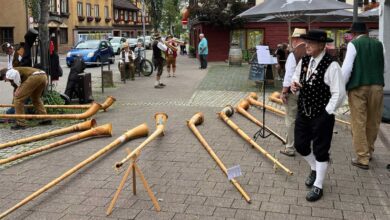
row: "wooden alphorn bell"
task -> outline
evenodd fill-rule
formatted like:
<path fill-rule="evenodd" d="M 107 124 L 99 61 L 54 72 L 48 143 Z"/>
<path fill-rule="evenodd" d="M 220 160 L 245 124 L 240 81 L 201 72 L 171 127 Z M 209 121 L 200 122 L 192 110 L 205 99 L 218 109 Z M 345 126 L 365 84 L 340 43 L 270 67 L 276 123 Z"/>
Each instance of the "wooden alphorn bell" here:
<path fill-rule="evenodd" d="M 230 117 L 234 114 L 234 110 L 232 106 L 229 105 L 224 108 L 219 114 L 218 112 L 219 117 L 235 131 L 245 140 L 249 143 L 259 151 L 267 158 L 271 160 L 277 167 L 279 167 L 284 170 L 287 174 L 291 175 L 294 173 L 291 171 L 286 167 L 282 164 L 265 150 L 260 146 L 253 140 L 244 132 L 231 120 L 228 118 Z"/>
<path fill-rule="evenodd" d="M 280 135 L 267 126 L 266 126 L 261 122 L 254 117 L 254 116 L 247 112 L 247 109 L 248 111 L 250 105 L 248 101 L 246 100 L 242 100 L 235 108 L 237 112 L 244 116 L 257 125 L 265 128 L 270 132 L 277 138 L 283 142 L 283 144 L 286 144 L 286 140 Z"/>
<path fill-rule="evenodd" d="M 280 93 L 278 92 L 273 92 L 269 97 L 268 96 L 269 100 L 275 103 L 279 104 L 283 104 L 283 102 L 280 98 Z M 350 122 L 345 121 L 337 118 L 335 118 L 335 121 L 342 124 L 349 125 L 349 126 L 351 125 Z M 248 96 L 255 96 L 252 93 Z M 285 112 L 281 111 L 283 114 L 284 116 L 285 114 Z M 258 96 L 255 93 L 256 97 Z"/>
<path fill-rule="evenodd" d="M 153 140 L 160 135 L 164 135 L 165 124 L 168 118 L 167 114 L 165 113 L 156 113 L 155 116 L 156 126 L 156 130 L 143 142 L 137 148 L 132 151 L 123 159 L 119 162 L 116 163 L 115 166 L 118 169 L 125 163 L 128 161 L 141 151 L 143 147 L 144 147 Z"/>
<path fill-rule="evenodd" d="M 64 109 L 88 109 L 90 108 L 92 104 L 86 104 L 84 105 L 44 105 L 45 108 Z M 114 97 L 110 96 L 108 96 L 105 101 L 101 104 L 101 108 L 99 109 L 106 111 L 116 100 Z M 12 104 L 0 104 L 0 108 L 13 107 L 15 106 Z M 24 105 L 25 108 L 32 108 L 35 106 L 31 105 Z"/>
<path fill-rule="evenodd" d="M 73 132 L 82 131 L 87 130 L 93 127 L 95 127 L 96 123 L 95 119 L 94 119 L 73 125 L 65 128 L 59 129 L 42 134 L 37 135 L 17 140 L 8 142 L 3 144 L 0 144 L 0 149 L 1 149 L 18 145 L 32 142 L 41 140 L 46 139 L 50 137 L 66 134 Z"/>
<path fill-rule="evenodd" d="M 209 145 L 202 135 L 200 133 L 196 126 L 202 124 L 204 120 L 204 118 L 203 114 L 199 112 L 194 115 L 188 122 L 187 120 L 187 125 L 197 138 L 199 141 L 221 169 L 226 176 L 227 176 L 227 169 L 223 163 L 218 157 L 211 147 Z M 251 200 L 249 196 L 241 186 L 238 182 L 238 181 L 233 178 L 230 181 L 236 188 L 241 194 L 248 203 L 251 203 Z"/>
<path fill-rule="evenodd" d="M 277 114 L 284 116 L 285 114 L 285 112 L 267 105 L 264 106 L 262 102 L 258 101 L 257 102 L 258 97 L 256 93 L 252 92 L 246 98 L 251 105 L 257 106 L 265 109 Z"/>
<path fill-rule="evenodd" d="M 0 114 L 0 118 L 24 119 L 68 119 L 83 120 L 88 118 L 94 115 L 101 109 L 101 105 L 97 103 L 93 103 L 84 113 L 76 114 L 44 114 L 46 115 L 40 114 L 42 115 L 36 114 Z"/>
<path fill-rule="evenodd" d="M 136 138 L 146 136 L 148 133 L 148 129 L 146 124 L 142 124 L 128 131 L 109 144 L 92 155 L 69 170 L 43 187 L 33 193 L 9 209 L 4 212 L 0 214 L 0 219 L 5 217 L 14 211 L 27 203 L 40 195 L 68 177 L 85 166 L 87 165 L 114 148 L 127 141 Z"/>
<path fill-rule="evenodd" d="M 81 140 L 87 138 L 102 136 L 112 136 L 112 125 L 110 124 L 106 124 L 101 126 L 100 126 L 89 129 L 80 133 L 66 138 L 62 140 L 57 141 L 53 143 L 48 144 L 41 147 L 37 148 L 24 152 L 20 153 L 4 159 L 0 159 L 0 165 L 8 163 L 24 157 L 25 157 L 38 153 L 69 143 Z"/>

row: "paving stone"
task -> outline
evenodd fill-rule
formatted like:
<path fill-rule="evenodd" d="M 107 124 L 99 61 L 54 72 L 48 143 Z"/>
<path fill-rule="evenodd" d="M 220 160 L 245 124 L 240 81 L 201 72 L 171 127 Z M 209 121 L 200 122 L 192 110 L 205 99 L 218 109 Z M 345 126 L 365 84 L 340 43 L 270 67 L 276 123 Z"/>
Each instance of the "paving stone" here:
<path fill-rule="evenodd" d="M 289 213 L 289 205 L 282 204 L 269 202 L 262 202 L 260 209 L 261 211 L 268 212 L 286 213 Z"/>
<path fill-rule="evenodd" d="M 199 205 L 203 205 L 207 198 L 206 196 L 199 196 L 193 195 L 189 195 L 186 200 L 185 202 L 186 204 Z"/>
<path fill-rule="evenodd" d="M 338 209 L 346 211 L 362 211 L 363 209 L 363 205 L 361 204 L 354 203 L 338 202 L 334 202 L 334 205 L 336 209 Z"/>
<path fill-rule="evenodd" d="M 142 210 L 136 217 L 137 220 L 148 220 L 152 219 L 159 220 L 170 220 L 174 217 L 175 213 L 171 212 L 161 211 L 159 212 L 147 210 Z"/>
<path fill-rule="evenodd" d="M 214 212 L 213 216 L 220 217 L 224 217 L 229 218 L 227 217 L 234 218 L 235 215 L 237 210 L 235 209 L 229 208 L 217 207 L 215 211 Z"/>
<path fill-rule="evenodd" d="M 286 220 L 286 219 L 290 220 L 294 220 L 296 219 L 296 215 L 285 214 L 269 212 L 266 212 L 266 216 L 265 219 L 268 220 L 278 220 L 278 219 L 282 220 Z"/>
<path fill-rule="evenodd" d="M 190 214 L 201 215 L 207 215 L 211 216 L 214 213 L 215 207 L 211 206 L 193 205 L 189 205 L 187 209 L 186 208 L 186 213 Z"/>
<path fill-rule="evenodd" d="M 231 206 L 232 208 L 248 210 L 259 210 L 261 203 L 261 202 L 253 200 L 249 205 L 244 199 L 235 199 L 232 205 Z"/>
<path fill-rule="evenodd" d="M 321 217 L 331 218 L 336 219 L 342 219 L 343 217 L 342 212 L 341 210 L 331 209 L 321 208 L 317 208 L 313 207 L 312 210 L 312 216 Z"/>
<path fill-rule="evenodd" d="M 292 214 L 296 214 L 298 216 L 311 216 L 312 212 L 312 211 L 311 207 L 300 206 L 294 205 L 290 205 L 290 210 L 289 208 L 290 212 L 288 213 Z"/>
<path fill-rule="evenodd" d="M 67 208 L 64 212 L 70 214 L 81 215 L 85 216 L 89 213 L 94 209 L 97 207 L 95 206 L 89 206 L 83 205 L 77 204 L 79 205 L 72 205 Z"/>
<path fill-rule="evenodd" d="M 375 219 L 374 214 L 372 213 L 368 213 L 353 211 L 343 211 L 343 218 L 345 219 L 349 219 L 353 220 L 358 219 L 367 220 L 371 220 Z"/>
<path fill-rule="evenodd" d="M 74 219 L 81 220 L 88 220 L 92 217 L 88 216 L 79 215 L 71 214 L 66 214 L 65 216 L 60 219 L 63 220 L 76 220 Z"/>
<path fill-rule="evenodd" d="M 235 216 L 235 219 L 244 220 L 253 220 L 264 219 L 265 217 L 265 212 L 252 210 L 246 210 L 238 209 Z"/>
<path fill-rule="evenodd" d="M 205 203 L 204 204 L 205 206 L 209 206 L 224 207 L 228 208 L 231 207 L 232 203 L 233 203 L 234 199 L 230 198 L 222 198 L 212 197 L 208 197 Z"/>

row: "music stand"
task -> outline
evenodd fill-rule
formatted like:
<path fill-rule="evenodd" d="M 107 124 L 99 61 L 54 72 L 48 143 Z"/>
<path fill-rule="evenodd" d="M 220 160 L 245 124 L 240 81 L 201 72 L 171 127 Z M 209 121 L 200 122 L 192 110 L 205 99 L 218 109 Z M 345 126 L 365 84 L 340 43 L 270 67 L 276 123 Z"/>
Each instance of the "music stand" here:
<path fill-rule="evenodd" d="M 263 138 L 266 138 L 272 135 L 276 136 L 273 132 L 268 129 L 265 124 L 265 110 L 266 112 L 265 105 L 265 89 L 266 73 L 268 65 L 272 65 L 277 63 L 274 58 L 270 53 L 269 48 L 268 46 L 258 45 L 260 46 L 256 46 L 258 63 L 264 65 L 264 70 L 262 87 L 263 97 L 262 117 L 263 119 L 261 128 L 255 133 L 253 137 L 255 141 L 256 141 L 259 136 Z M 268 132 L 268 134 L 265 133 Z"/>

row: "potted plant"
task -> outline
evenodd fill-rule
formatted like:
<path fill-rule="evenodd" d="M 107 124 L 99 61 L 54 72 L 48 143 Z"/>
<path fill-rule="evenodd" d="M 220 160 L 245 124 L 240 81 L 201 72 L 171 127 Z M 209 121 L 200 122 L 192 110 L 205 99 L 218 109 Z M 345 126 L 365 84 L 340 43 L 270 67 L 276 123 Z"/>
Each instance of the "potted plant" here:
<path fill-rule="evenodd" d="M 83 16 L 78 16 L 78 20 L 81 22 L 85 20 L 85 17 Z"/>
<path fill-rule="evenodd" d="M 87 22 L 92 22 L 94 19 L 95 18 L 91 16 L 87 16 Z"/>
<path fill-rule="evenodd" d="M 189 46 L 188 52 L 189 50 L 188 56 L 191 58 L 195 58 L 196 56 L 196 51 L 195 47 L 191 46 Z"/>
<path fill-rule="evenodd" d="M 101 21 L 101 17 L 95 17 L 95 22 L 100 22 Z"/>
<path fill-rule="evenodd" d="M 108 17 L 106 18 L 105 19 L 106 24 L 107 23 L 111 21 L 111 19 L 112 18 Z"/>

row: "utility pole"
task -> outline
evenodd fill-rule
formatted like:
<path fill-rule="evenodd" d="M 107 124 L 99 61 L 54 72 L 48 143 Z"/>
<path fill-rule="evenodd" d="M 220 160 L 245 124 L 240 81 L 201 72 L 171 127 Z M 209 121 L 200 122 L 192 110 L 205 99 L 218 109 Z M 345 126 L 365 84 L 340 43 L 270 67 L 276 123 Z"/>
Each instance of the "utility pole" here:
<path fill-rule="evenodd" d="M 143 38 L 144 54 L 145 59 L 146 57 L 146 46 L 145 31 L 146 33 L 145 28 L 145 2 L 146 1 L 142 0 L 142 14 L 141 12 L 142 16 L 143 32 Z"/>
<path fill-rule="evenodd" d="M 354 0 L 353 5 L 353 22 L 357 22 L 358 20 L 358 4 L 359 0 Z"/>

